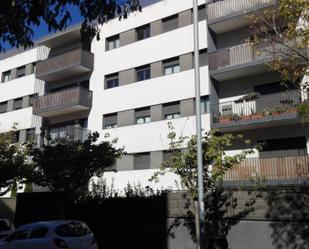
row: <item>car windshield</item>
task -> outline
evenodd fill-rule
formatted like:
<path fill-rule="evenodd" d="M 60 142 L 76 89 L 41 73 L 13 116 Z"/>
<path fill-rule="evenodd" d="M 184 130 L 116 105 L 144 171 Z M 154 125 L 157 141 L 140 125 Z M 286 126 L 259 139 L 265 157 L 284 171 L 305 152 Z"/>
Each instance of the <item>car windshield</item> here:
<path fill-rule="evenodd" d="M 89 229 L 88 228 L 84 223 L 76 222 L 72 222 L 58 226 L 55 230 L 55 232 L 58 236 L 65 237 L 77 237 L 86 235 L 90 233 Z"/>
<path fill-rule="evenodd" d="M 10 231 L 10 227 L 9 223 L 5 220 L 0 220 L 0 232 L 6 231 Z"/>

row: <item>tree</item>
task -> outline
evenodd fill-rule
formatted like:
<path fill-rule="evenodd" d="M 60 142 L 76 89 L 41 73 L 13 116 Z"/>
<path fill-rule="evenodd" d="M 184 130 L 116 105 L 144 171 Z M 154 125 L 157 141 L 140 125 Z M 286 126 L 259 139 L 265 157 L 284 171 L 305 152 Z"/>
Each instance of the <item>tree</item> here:
<path fill-rule="evenodd" d="M 256 12 L 248 17 L 251 21 L 250 30 L 252 34 L 252 38 L 251 41 L 259 55 L 264 53 L 271 58 L 268 64 L 272 70 L 279 72 L 283 77 L 284 80 L 294 83 L 296 86 L 301 87 L 301 82 L 304 76 L 309 76 L 308 66 L 309 67 L 309 0 L 278 0 L 278 6 L 271 8 L 267 8 L 261 13 Z M 303 82 L 303 86 L 308 87 L 308 82 Z"/>
<path fill-rule="evenodd" d="M 248 149 L 232 156 L 227 155 L 225 151 L 232 146 L 237 141 L 241 141 L 247 143 L 251 142 L 243 140 L 241 135 L 223 134 L 215 130 L 204 133 L 202 138 L 203 160 L 203 179 L 205 195 L 204 198 L 206 214 L 205 218 L 206 222 L 205 226 L 207 239 L 206 243 L 212 248 L 216 244 L 222 248 L 226 248 L 226 237 L 229 230 L 232 226 L 238 223 L 240 219 L 245 217 L 253 211 L 253 206 L 258 195 L 252 195 L 246 203 L 244 208 L 238 212 L 229 212 L 230 208 L 236 210 L 238 203 L 232 191 L 229 191 L 223 187 L 223 181 L 225 173 L 235 165 L 241 162 L 249 154 L 253 152 L 253 149 Z M 197 200 L 198 195 L 197 178 L 197 155 L 196 136 L 186 137 L 178 137 L 171 123 L 169 123 L 169 132 L 168 137 L 170 140 L 170 149 L 172 156 L 167 160 L 163 162 L 160 171 L 156 172 L 150 180 L 156 181 L 161 176 L 169 172 L 176 174 L 180 177 L 181 183 L 184 189 L 187 190 L 193 200 Z M 196 239 L 195 225 L 191 218 L 187 220 L 186 226 L 190 229 L 193 239 Z M 170 229 L 180 224 L 177 219 Z M 189 210 L 187 216 L 197 216 L 197 213 L 193 214 Z"/>
<path fill-rule="evenodd" d="M 31 150 L 30 153 L 35 170 L 31 178 L 32 182 L 41 186 L 46 187 L 53 191 L 61 191 L 66 193 L 72 198 L 78 198 L 87 192 L 90 179 L 94 176 L 101 177 L 107 167 L 113 166 L 122 153 L 124 149 L 116 149 L 114 146 L 115 141 L 109 142 L 98 142 L 99 134 L 96 132 L 90 134 L 84 142 L 80 141 L 72 141 L 54 140 L 44 133 L 43 134 L 48 141 L 39 148 L 31 146 Z"/>
<path fill-rule="evenodd" d="M 10 46 L 20 48 L 18 47 L 27 48 L 33 46 L 32 38 L 34 33 L 33 28 L 40 25 L 44 21 L 47 25 L 49 33 L 53 31 L 55 32 L 65 30 L 71 19 L 71 13 L 67 10 L 67 6 L 69 5 L 77 7 L 83 20 L 81 31 L 82 37 L 85 44 L 89 43 L 94 36 L 100 37 L 100 31 L 98 26 L 117 16 L 121 19 L 123 18 L 127 18 L 128 13 L 133 11 L 142 10 L 138 0 L 80 0 L 39 0 L 35 1 L 31 0 L 1 0 L 0 17 L 0 52 L 4 50 L 4 43 L 8 43 Z"/>
<path fill-rule="evenodd" d="M 31 174 L 32 167 L 28 164 L 29 160 L 28 154 L 29 152 L 27 146 L 16 143 L 16 134 L 14 130 L 11 131 L 7 133 L 0 134 L 0 196 L 3 196 L 16 186 L 17 182 L 22 183 L 26 182 L 27 177 Z"/>

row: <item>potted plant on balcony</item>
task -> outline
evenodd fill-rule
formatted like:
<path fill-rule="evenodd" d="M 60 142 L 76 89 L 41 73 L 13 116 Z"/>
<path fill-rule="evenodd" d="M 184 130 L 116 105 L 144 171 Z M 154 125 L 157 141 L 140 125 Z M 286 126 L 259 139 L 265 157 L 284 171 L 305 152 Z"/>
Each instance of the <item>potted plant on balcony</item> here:
<path fill-rule="evenodd" d="M 264 113 L 255 113 L 251 115 L 251 118 L 255 120 L 262 119 L 264 117 L 263 114 Z"/>
<path fill-rule="evenodd" d="M 297 111 L 298 117 L 302 123 L 308 122 L 309 120 L 309 103 L 307 100 L 306 102 L 300 103 L 297 108 Z"/>

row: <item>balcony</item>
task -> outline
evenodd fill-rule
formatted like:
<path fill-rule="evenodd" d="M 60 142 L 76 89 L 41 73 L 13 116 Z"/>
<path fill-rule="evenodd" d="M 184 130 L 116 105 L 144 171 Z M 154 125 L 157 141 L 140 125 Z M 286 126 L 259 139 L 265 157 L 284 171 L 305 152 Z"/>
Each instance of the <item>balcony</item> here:
<path fill-rule="evenodd" d="M 50 58 L 43 61 L 38 62 L 36 68 L 36 78 L 46 81 L 53 81 L 68 78 L 80 74 L 93 71 L 93 65 L 94 57 L 92 53 L 85 51 L 81 49 L 76 49 Z"/>
<path fill-rule="evenodd" d="M 295 156 L 272 157 L 262 158 L 249 158 L 244 160 L 239 164 L 236 165 L 225 174 L 224 181 L 251 181 L 259 178 L 266 181 L 273 181 L 282 183 L 285 182 L 292 182 L 290 181 L 301 182 L 309 179 L 309 155 L 297 155 Z"/>
<path fill-rule="evenodd" d="M 234 101 L 224 102 L 211 106 L 212 117 L 213 121 L 212 128 L 219 128 L 225 131 L 232 131 L 248 129 L 259 128 L 276 125 L 284 125 L 298 123 L 297 106 L 302 102 L 301 93 L 297 90 L 296 90 L 277 93 L 259 96 L 255 93 L 249 94 Z"/>
<path fill-rule="evenodd" d="M 90 110 L 92 106 L 92 91 L 82 87 L 75 87 L 71 88 L 57 92 L 45 95 L 46 96 L 40 96 L 36 97 L 33 101 L 33 114 L 38 115 L 44 117 L 51 117 L 81 111 Z"/>
<path fill-rule="evenodd" d="M 74 125 L 71 125 L 67 126 L 59 127 L 55 128 L 51 128 L 50 133 L 49 131 L 50 138 L 54 141 L 61 142 L 59 143 L 64 143 L 76 141 L 80 141 L 82 142 L 86 140 L 90 132 L 88 129 L 80 127 L 75 127 Z M 48 140 L 46 138 L 39 135 L 36 135 L 36 141 L 38 141 L 40 145 L 41 144 L 48 144 Z"/>
<path fill-rule="evenodd" d="M 265 63 L 271 61 L 275 55 L 275 51 L 283 50 L 277 45 L 261 44 L 254 48 L 251 44 L 245 43 L 236 46 L 220 49 L 215 52 L 209 54 L 209 65 L 210 75 L 214 78 L 219 81 L 243 77 L 268 71 L 269 69 Z"/>
<path fill-rule="evenodd" d="M 209 4 L 207 9 L 208 23 L 209 27 L 217 34 L 226 32 L 250 25 L 250 19 L 246 15 L 252 12 L 262 13 L 265 8 L 270 7 L 275 5 L 277 1 L 275 0 L 227 0 L 223 1 L 219 1 Z"/>

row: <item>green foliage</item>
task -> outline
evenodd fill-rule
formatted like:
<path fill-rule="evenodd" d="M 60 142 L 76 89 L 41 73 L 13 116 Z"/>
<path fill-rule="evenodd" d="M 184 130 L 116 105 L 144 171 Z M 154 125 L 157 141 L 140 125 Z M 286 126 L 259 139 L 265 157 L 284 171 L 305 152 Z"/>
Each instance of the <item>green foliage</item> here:
<path fill-rule="evenodd" d="M 68 194 L 70 198 L 78 198 L 84 195 L 88 192 L 88 185 L 91 178 L 95 176 L 102 177 L 105 169 L 115 164 L 116 160 L 123 153 L 123 149 L 116 149 L 113 143 L 105 141 L 101 142 L 98 142 L 99 134 L 95 132 L 96 133 L 89 134 L 88 138 L 83 142 L 79 141 L 56 141 L 47 136 L 48 142 L 39 148 L 32 147 L 30 154 L 35 168 L 31 181 L 41 186 L 46 187 L 53 191 L 63 191 Z"/>
<path fill-rule="evenodd" d="M 302 123 L 309 122 L 309 102 L 305 102 L 300 104 L 299 104 L 297 108 L 297 112 L 300 120 L 301 120 Z"/>
<path fill-rule="evenodd" d="M 26 178 L 30 175 L 32 171 L 32 166 L 28 163 L 29 159 L 28 155 L 29 151 L 27 146 L 16 143 L 16 133 L 13 127 L 13 130 L 7 133 L 0 134 L 0 197 L 10 191 L 11 188 L 15 189 L 16 182 L 23 183 Z"/>
<path fill-rule="evenodd" d="M 81 31 L 85 46 L 90 44 L 92 38 L 96 35 L 98 40 L 100 37 L 100 32 L 98 27 L 112 18 L 119 17 L 119 19 L 126 18 L 130 12 L 137 11 L 137 10 L 141 11 L 141 7 L 138 0 L 129 0 L 123 1 L 123 4 L 119 4 L 119 1 L 113 0 L 106 1 L 98 0 L 46 0 L 42 1 L 24 0 L 20 1 L 12 0 L 1 0 L 0 19 L 0 53 L 4 48 L 3 44 L 7 43 L 14 47 L 20 47 L 27 48 L 33 46 L 33 41 L 31 40 L 33 36 L 34 28 L 43 22 L 46 23 L 49 32 L 55 32 L 64 30 L 71 21 L 72 15 L 67 9 L 67 5 L 71 5 L 78 9 L 83 20 Z"/>
<path fill-rule="evenodd" d="M 240 163 L 248 154 L 252 153 L 252 149 L 244 150 L 240 153 L 233 156 L 227 155 L 225 151 L 233 145 L 237 141 L 242 140 L 242 136 L 237 136 L 230 134 L 222 134 L 217 131 L 219 130 L 212 130 L 209 132 L 204 133 L 202 138 L 203 160 L 203 179 L 205 190 L 205 192 L 216 189 L 222 182 L 226 171 L 232 168 L 236 164 Z M 191 196 L 195 199 L 197 198 L 197 163 L 196 136 L 188 137 L 178 137 L 171 123 L 169 123 L 169 132 L 168 137 L 170 140 L 170 150 L 173 154 L 170 159 L 164 162 L 163 163 L 159 172 L 156 172 L 150 180 L 157 181 L 159 177 L 169 172 L 175 173 L 180 176 L 182 186 L 190 192 Z M 244 141 L 245 143 L 249 143 L 249 141 Z"/>
<path fill-rule="evenodd" d="M 141 186 L 141 184 L 133 184 L 127 183 L 126 187 L 121 190 L 117 190 L 114 188 L 114 184 L 113 180 L 110 186 L 107 185 L 106 180 L 105 178 L 101 178 L 96 181 L 92 180 L 90 186 L 90 190 L 88 193 L 87 198 L 90 199 L 95 199 L 100 200 L 114 198 L 122 198 L 149 197 L 157 196 L 161 195 L 164 191 L 155 190 L 148 186 L 144 187 Z"/>
<path fill-rule="evenodd" d="M 15 198 L 17 194 L 17 182 L 16 182 L 14 183 L 13 183 L 10 190 L 11 190 L 10 196 L 13 198 Z"/>
<path fill-rule="evenodd" d="M 258 13 L 249 16 L 251 23 L 250 29 L 252 33 L 251 41 L 256 49 L 257 54 L 267 53 L 273 58 L 268 64 L 272 70 L 280 72 L 285 81 L 290 81 L 299 87 L 300 87 L 300 82 L 304 75 L 308 76 L 309 56 L 308 58 L 309 35 L 309 0 L 278 0 L 278 7 L 265 9 L 262 14 Z M 305 82 L 306 87 L 309 82 Z M 268 47 L 264 45 L 268 43 Z"/>

